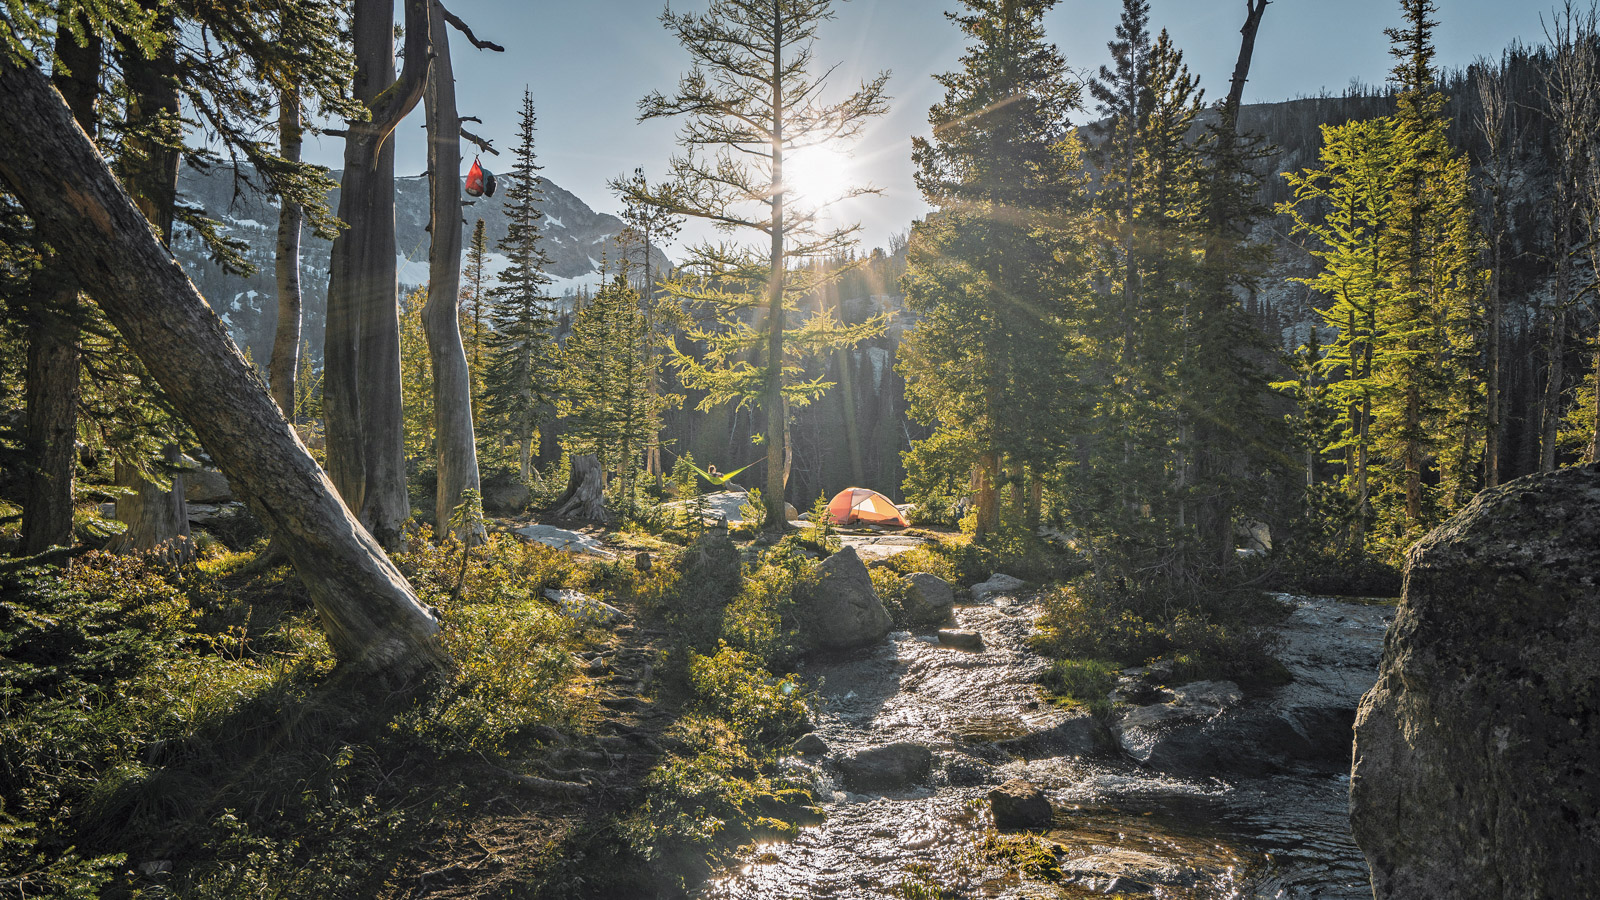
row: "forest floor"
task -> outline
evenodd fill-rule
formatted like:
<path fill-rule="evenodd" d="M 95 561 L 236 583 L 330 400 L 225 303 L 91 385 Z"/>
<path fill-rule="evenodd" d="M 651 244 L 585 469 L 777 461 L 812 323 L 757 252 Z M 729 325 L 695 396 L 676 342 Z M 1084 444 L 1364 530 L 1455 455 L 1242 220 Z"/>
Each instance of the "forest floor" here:
<path fill-rule="evenodd" d="M 810 720 L 805 689 L 789 675 L 805 649 L 795 630 L 795 605 L 820 557 L 845 542 L 856 546 L 886 607 L 900 616 L 905 574 L 936 573 L 960 590 L 1003 570 L 1037 585 L 1061 584 L 1082 574 L 1082 561 L 1033 540 L 1007 537 L 980 548 L 959 532 L 925 529 L 835 535 L 811 528 L 776 541 L 739 529 L 697 535 L 645 530 L 598 532 L 611 558 L 577 556 L 498 533 L 480 550 L 432 543 L 424 528 L 396 560 L 425 602 L 440 608 L 456 673 L 408 694 L 384 695 L 342 676 L 305 591 L 287 567 L 264 569 L 255 560 L 266 543 L 240 530 L 253 548 L 233 551 L 212 539 L 189 567 L 86 551 L 60 570 L 25 561 L 0 566 L 0 897 L 75 897 L 650 898 L 683 896 L 752 840 L 788 838 L 818 816 L 809 784 L 786 776 L 779 762 Z M 1073 658 L 1118 637 L 1129 661 L 1199 640 L 1213 657 L 1190 661 L 1200 670 L 1257 663 L 1217 628 L 1176 620 L 1122 632 L 1124 600 L 1094 591 L 1058 589 L 1045 593 L 1046 652 Z M 619 622 L 566 614 L 547 592 L 578 591 L 622 611 Z M 1051 670 L 1047 685 L 1065 696 L 1098 683 L 1066 661 Z M 1241 624 L 1255 613 L 1245 604 L 1228 609 Z"/>

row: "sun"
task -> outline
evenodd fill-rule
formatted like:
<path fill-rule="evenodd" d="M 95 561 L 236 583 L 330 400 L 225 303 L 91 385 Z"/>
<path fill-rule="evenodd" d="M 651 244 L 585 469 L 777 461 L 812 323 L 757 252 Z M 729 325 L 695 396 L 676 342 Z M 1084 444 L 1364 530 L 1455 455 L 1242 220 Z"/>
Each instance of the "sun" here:
<path fill-rule="evenodd" d="M 784 180 L 787 192 L 805 206 L 821 206 L 843 198 L 853 186 L 853 160 L 849 155 L 834 147 L 825 144 L 796 150 L 784 159 Z"/>

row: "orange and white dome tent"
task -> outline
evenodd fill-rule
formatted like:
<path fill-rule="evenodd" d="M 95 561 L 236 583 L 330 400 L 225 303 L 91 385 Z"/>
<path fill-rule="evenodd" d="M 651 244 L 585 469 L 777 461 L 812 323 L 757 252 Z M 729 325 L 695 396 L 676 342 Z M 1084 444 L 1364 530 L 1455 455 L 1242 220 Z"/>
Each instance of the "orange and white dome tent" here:
<path fill-rule="evenodd" d="M 835 524 L 845 525 L 860 522 L 871 524 L 909 527 L 909 523 L 902 515 L 893 502 L 883 495 L 870 489 L 852 487 L 839 492 L 829 503 L 827 511 Z"/>

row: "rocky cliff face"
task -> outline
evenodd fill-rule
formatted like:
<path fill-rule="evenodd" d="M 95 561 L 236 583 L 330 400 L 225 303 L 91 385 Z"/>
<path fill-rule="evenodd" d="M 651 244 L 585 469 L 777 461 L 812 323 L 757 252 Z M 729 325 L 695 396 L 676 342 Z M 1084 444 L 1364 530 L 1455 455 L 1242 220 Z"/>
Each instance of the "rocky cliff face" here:
<path fill-rule="evenodd" d="M 220 165 L 205 173 L 186 168 L 181 172 L 179 188 L 182 199 L 222 222 L 224 234 L 248 244 L 245 256 L 258 270 L 247 278 L 226 273 L 209 258 L 195 234 L 179 228 L 173 250 L 202 293 L 228 324 L 233 337 L 263 368 L 268 360 L 276 318 L 274 259 L 278 206 L 247 186 L 253 172 Z M 551 295 L 558 297 L 582 284 L 595 285 L 603 253 L 610 257 L 614 269 L 620 251 L 614 240 L 624 227 L 618 217 L 594 211 L 585 202 L 547 179 L 543 179 L 544 247 L 550 257 Z M 396 178 L 396 251 L 401 286 L 424 285 L 428 278 L 428 186 L 425 177 Z M 305 304 L 304 333 L 314 356 L 320 359 L 331 243 L 307 232 L 302 243 L 302 282 Z M 492 274 L 506 267 L 505 258 L 494 251 L 497 242 L 506 236 L 508 222 L 504 200 L 510 177 L 501 175 L 496 197 L 462 198 L 467 242 L 477 219 L 484 219 L 491 252 L 487 268 Z M 653 255 L 653 266 L 671 266 L 658 250 Z M 330 208 L 337 209 L 337 189 L 328 198 Z"/>
<path fill-rule="evenodd" d="M 1600 467 L 1592 466 L 1527 477 L 1479 495 L 1472 505 L 1410 549 L 1407 562 L 1405 596 L 1386 644 L 1379 682 L 1364 698 L 1358 714 L 1351 798 L 1353 830 L 1371 869 L 1377 900 L 1474 900 L 1478 898 L 1572 898 L 1593 896 L 1600 881 Z"/>

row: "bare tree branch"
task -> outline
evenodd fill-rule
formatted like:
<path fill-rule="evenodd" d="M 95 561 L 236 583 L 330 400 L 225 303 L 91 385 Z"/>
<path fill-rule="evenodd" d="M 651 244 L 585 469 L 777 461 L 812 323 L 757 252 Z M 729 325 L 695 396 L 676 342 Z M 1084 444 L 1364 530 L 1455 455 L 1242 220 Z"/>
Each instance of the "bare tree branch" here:
<path fill-rule="evenodd" d="M 447 23 L 462 33 L 473 46 L 481 50 L 490 50 L 496 52 L 504 52 L 505 48 L 495 43 L 477 38 L 470 27 L 436 0 L 434 0 Z"/>

